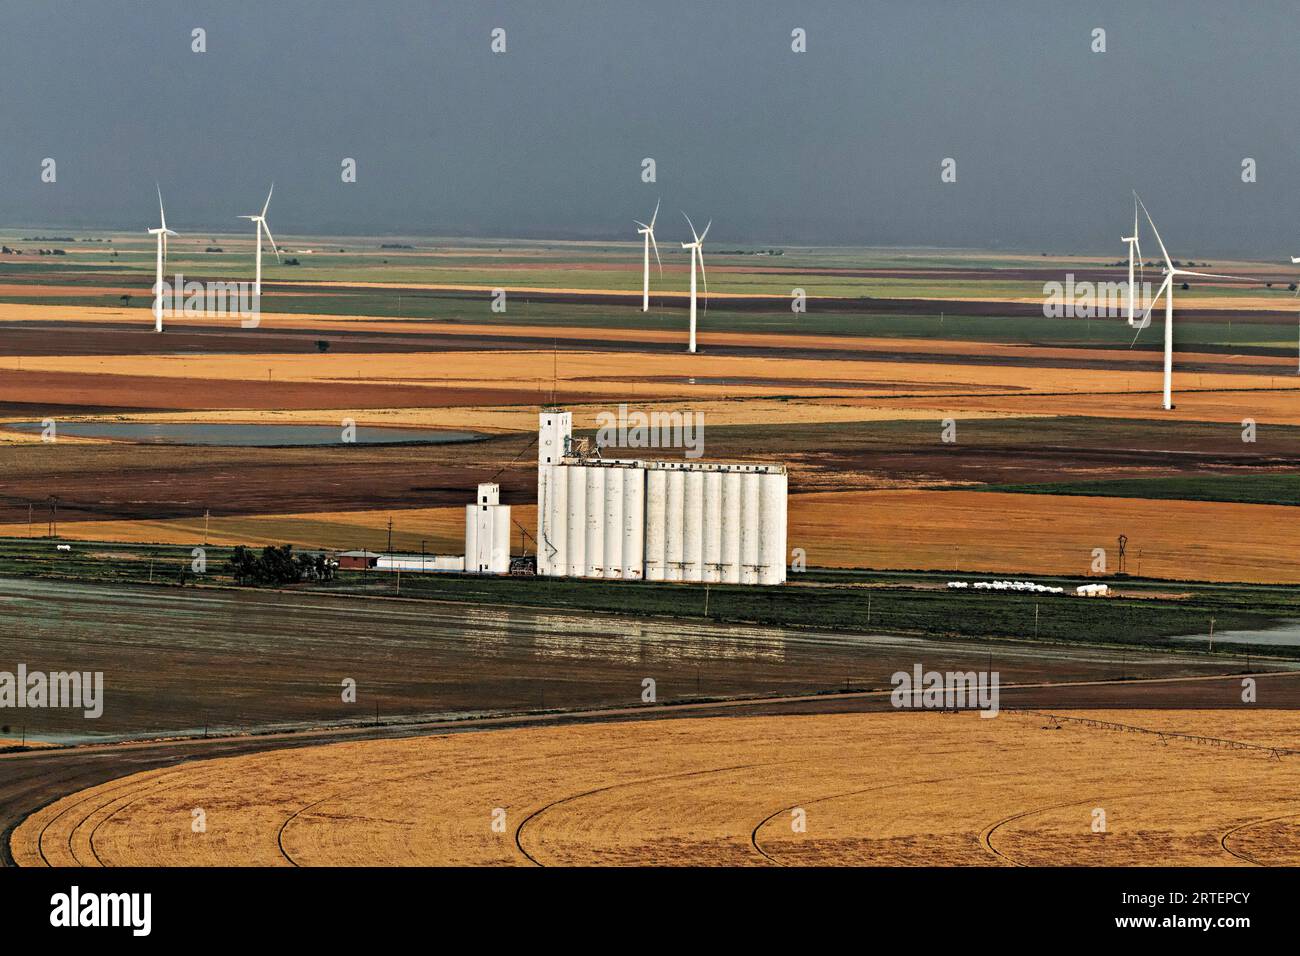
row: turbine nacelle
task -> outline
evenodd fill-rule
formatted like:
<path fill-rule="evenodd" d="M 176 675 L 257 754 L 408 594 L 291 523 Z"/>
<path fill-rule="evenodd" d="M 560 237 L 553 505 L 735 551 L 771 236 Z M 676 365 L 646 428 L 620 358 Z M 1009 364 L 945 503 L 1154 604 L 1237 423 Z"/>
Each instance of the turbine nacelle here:
<path fill-rule="evenodd" d="M 255 224 L 258 239 L 257 252 L 260 261 L 261 237 L 264 232 L 267 239 L 270 243 L 278 261 L 280 261 L 280 254 L 266 221 L 266 216 L 274 189 L 274 184 L 272 183 L 260 214 L 239 216 L 238 218 L 249 220 Z"/>

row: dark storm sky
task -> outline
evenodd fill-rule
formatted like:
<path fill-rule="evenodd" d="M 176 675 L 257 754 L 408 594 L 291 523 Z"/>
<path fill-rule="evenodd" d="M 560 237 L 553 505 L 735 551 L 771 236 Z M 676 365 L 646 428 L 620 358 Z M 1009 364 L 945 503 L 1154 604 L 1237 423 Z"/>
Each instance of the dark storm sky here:
<path fill-rule="evenodd" d="M 0 0 L 0 224 L 143 228 L 154 224 L 153 187 L 161 181 L 172 227 L 185 231 L 235 230 L 237 214 L 256 211 L 271 179 L 278 184 L 269 219 L 276 233 L 369 233 L 634 239 L 630 218 L 644 218 L 662 195 L 661 241 L 681 239 L 680 208 L 715 224 L 712 241 L 968 246 L 1122 255 L 1132 187 L 1141 191 L 1175 256 L 1246 254 L 1272 259 L 1300 253 L 1300 55 L 1300 4 L 1184 2 L 779 2 L 727 0 L 460 2 L 429 0 L 246 0 L 163 2 L 148 0 Z M 58 162 L 58 183 L 40 183 L 40 162 L 47 155 Z M 358 160 L 358 183 L 340 182 L 342 157 Z M 957 184 L 940 184 L 940 161 L 957 159 Z M 190 30 L 206 28 L 208 53 L 190 52 Z M 491 29 L 506 28 L 508 53 L 489 51 Z M 808 53 L 790 52 L 792 28 L 807 29 Z M 658 183 L 640 182 L 640 161 L 656 158 Z M 1242 158 L 1258 161 L 1258 183 L 1241 182 Z M 1106 29 L 1107 53 L 1090 52 L 1092 28 Z"/>

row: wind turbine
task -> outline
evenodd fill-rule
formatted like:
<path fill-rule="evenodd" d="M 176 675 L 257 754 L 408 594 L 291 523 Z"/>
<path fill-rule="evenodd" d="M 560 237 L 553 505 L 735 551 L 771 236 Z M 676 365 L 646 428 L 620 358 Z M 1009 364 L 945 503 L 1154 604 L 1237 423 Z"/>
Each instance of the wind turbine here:
<path fill-rule="evenodd" d="M 156 236 L 156 279 L 154 287 L 155 299 L 154 305 L 155 331 L 159 333 L 163 332 L 163 322 L 162 295 L 164 262 L 166 254 L 167 236 L 178 234 L 167 227 L 160 188 L 156 183 L 159 198 L 160 212 L 160 227 L 148 229 L 148 234 Z"/>
<path fill-rule="evenodd" d="M 1121 241 L 1127 243 L 1129 252 L 1128 271 L 1128 325 L 1132 328 L 1135 324 L 1135 277 L 1134 273 L 1135 253 L 1140 267 L 1141 261 L 1138 211 L 1138 200 L 1135 192 L 1133 233 L 1128 237 L 1121 237 Z"/>
<path fill-rule="evenodd" d="M 1142 318 L 1145 323 L 1159 298 L 1165 296 L 1164 368 L 1162 407 L 1166 410 L 1172 410 L 1173 297 L 1173 283 L 1176 276 L 1184 276 L 1233 280 L 1247 277 L 1202 273 L 1175 268 L 1164 245 L 1159 233 L 1149 212 L 1135 192 L 1135 199 L 1145 215 L 1160 246 L 1165 262 L 1165 278 Z"/>
<path fill-rule="evenodd" d="M 266 223 L 266 215 L 274 186 L 272 182 L 266 201 L 260 214 L 239 216 L 255 223 L 257 237 L 254 294 L 255 302 L 260 303 L 262 265 L 262 236 L 264 232 L 274 251 L 278 262 L 281 260 L 272 236 Z"/>
<path fill-rule="evenodd" d="M 705 272 L 702 253 L 702 244 L 711 226 L 711 220 L 707 223 L 703 234 L 696 234 L 693 224 L 687 215 L 683 212 L 692 233 L 694 241 L 690 243 L 682 243 L 682 248 L 691 250 L 690 322 L 689 352 L 693 353 L 697 351 L 696 344 L 697 297 L 696 286 L 696 264 L 698 259 L 699 270 L 703 278 L 706 308 L 707 310 L 707 273 Z"/>
<path fill-rule="evenodd" d="M 644 247 L 643 254 L 644 263 L 643 268 L 643 312 L 648 312 L 649 304 L 649 254 L 651 246 L 653 246 L 660 272 L 662 276 L 662 266 L 654 236 L 654 227 L 660 202 L 657 202 L 651 221 L 648 225 L 639 221 L 634 221 L 640 228 L 636 231 L 645 237 L 643 243 Z"/>

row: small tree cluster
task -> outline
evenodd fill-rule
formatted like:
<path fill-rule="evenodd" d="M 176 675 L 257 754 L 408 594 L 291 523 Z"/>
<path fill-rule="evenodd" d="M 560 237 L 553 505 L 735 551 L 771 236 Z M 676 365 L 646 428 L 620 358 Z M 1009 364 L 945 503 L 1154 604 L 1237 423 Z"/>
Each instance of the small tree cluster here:
<path fill-rule="evenodd" d="M 338 564 L 323 555 L 293 554 L 292 544 L 280 546 L 266 546 L 259 556 L 254 550 L 242 545 L 236 547 L 226 566 L 238 584 L 273 585 L 299 583 L 305 581 L 327 581 L 333 579 Z"/>

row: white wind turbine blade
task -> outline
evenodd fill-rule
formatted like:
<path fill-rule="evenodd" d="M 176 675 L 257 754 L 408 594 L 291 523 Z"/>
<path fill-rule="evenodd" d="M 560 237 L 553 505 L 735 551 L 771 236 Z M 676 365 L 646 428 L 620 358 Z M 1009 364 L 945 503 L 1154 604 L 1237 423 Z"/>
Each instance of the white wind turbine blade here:
<path fill-rule="evenodd" d="M 648 228 L 652 231 L 657 218 L 657 214 L 659 210 L 660 206 L 660 202 L 658 199 Z"/>
<path fill-rule="evenodd" d="M 1291 257 L 1291 262 L 1294 264 L 1300 264 L 1300 257 Z"/>
<path fill-rule="evenodd" d="M 1173 274 L 1206 278 L 1251 281 L 1260 281 L 1247 276 L 1233 276 L 1217 274 L 1210 274 L 1179 269 L 1175 269 Z"/>
<path fill-rule="evenodd" d="M 647 234 L 657 262 L 660 274 L 662 275 L 662 264 L 658 250 L 654 234 L 653 229 L 649 229 Z"/>
<path fill-rule="evenodd" d="M 707 235 L 708 232 L 711 227 L 711 220 L 709 220 L 703 233 L 697 238 L 697 242 L 702 243 Z"/>
<path fill-rule="evenodd" d="M 280 261 L 280 254 L 268 227 L 264 219 L 258 219 L 259 226 L 264 232 L 274 251 L 278 262 Z"/>
<path fill-rule="evenodd" d="M 274 184 L 272 183 L 269 192 L 268 190 L 268 195 L 261 213 L 261 217 L 265 218 L 273 192 Z"/>
<path fill-rule="evenodd" d="M 1156 226 L 1145 205 L 1135 193 L 1135 198 L 1145 214 L 1156 238 L 1159 244 L 1168 269 L 1172 272 L 1174 268 L 1171 260 Z"/>
<path fill-rule="evenodd" d="M 1167 275 L 1157 291 L 1156 295 L 1152 297 L 1147 309 L 1138 325 L 1137 323 L 1138 332 L 1130 346 L 1132 348 L 1141 332 L 1149 323 L 1149 318 L 1152 311 L 1162 295 L 1167 294 L 1171 294 L 1171 289 L 1172 275 Z"/>
<path fill-rule="evenodd" d="M 692 234 L 694 242 L 697 243 L 700 241 L 700 237 L 696 232 L 692 223 L 688 215 L 683 212 L 683 215 L 687 222 Z M 684 243 L 683 245 L 685 248 L 688 244 Z"/>
<path fill-rule="evenodd" d="M 638 220 L 634 220 L 634 224 L 641 228 L 637 231 L 649 231 L 650 227 L 646 224 Z"/>
<path fill-rule="evenodd" d="M 703 282 L 704 302 L 704 312 L 707 314 L 709 300 L 708 295 L 707 273 L 705 269 L 702 248 L 698 243 L 693 253 L 698 256 L 699 265 Z M 707 234 L 707 226 L 705 232 Z M 700 241 L 702 242 L 702 235 Z"/>
<path fill-rule="evenodd" d="M 161 227 L 165 232 L 167 228 L 165 217 L 165 213 L 163 205 L 163 201 L 161 195 L 160 186 L 156 182 L 156 187 L 158 195 L 160 208 L 160 221 Z"/>

